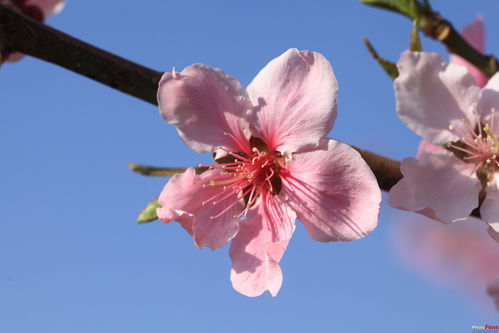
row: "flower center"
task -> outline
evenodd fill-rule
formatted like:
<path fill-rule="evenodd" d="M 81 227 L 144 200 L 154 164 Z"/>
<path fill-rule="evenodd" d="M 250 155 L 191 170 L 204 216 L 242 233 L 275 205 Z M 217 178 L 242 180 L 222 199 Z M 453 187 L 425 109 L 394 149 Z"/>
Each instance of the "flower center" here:
<path fill-rule="evenodd" d="M 466 162 L 476 164 L 473 173 L 476 172 L 479 178 L 487 183 L 492 180 L 496 171 L 499 169 L 499 141 L 497 137 L 494 133 L 499 129 L 494 129 L 494 119 L 495 109 L 492 107 L 489 122 L 483 122 L 478 116 L 478 123 L 474 126 L 464 119 L 459 123 L 461 130 L 458 132 L 463 133 L 458 141 L 447 145 L 446 148 L 455 154 L 454 155 Z M 455 126 L 450 125 L 449 130 L 454 131 Z"/>
<path fill-rule="evenodd" d="M 217 186 L 221 189 L 217 194 L 201 204 L 205 205 L 210 202 L 214 205 L 223 202 L 227 204 L 226 208 L 216 215 L 210 217 L 213 219 L 218 217 L 242 200 L 244 200 L 245 207 L 241 213 L 235 217 L 244 217 L 249 209 L 263 192 L 273 195 L 279 194 L 282 188 L 282 181 L 281 176 L 284 171 L 285 164 L 284 159 L 278 151 L 269 152 L 268 147 L 262 139 L 255 137 L 251 137 L 249 144 L 252 150 L 248 153 L 236 152 L 232 152 L 222 147 L 217 147 L 226 152 L 228 155 L 216 161 L 220 164 L 210 165 L 200 165 L 200 167 L 207 167 L 212 170 L 216 169 L 226 171 L 220 177 L 220 179 L 211 180 L 210 183 L 203 184 L 203 187 L 212 186 Z"/>

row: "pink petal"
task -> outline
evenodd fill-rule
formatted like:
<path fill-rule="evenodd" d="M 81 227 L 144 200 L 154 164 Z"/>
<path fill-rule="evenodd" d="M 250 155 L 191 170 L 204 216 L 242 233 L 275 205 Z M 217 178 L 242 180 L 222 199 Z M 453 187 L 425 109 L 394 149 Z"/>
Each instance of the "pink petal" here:
<path fill-rule="evenodd" d="M 441 144 L 457 140 L 459 136 L 449 130 L 449 125 L 454 123 L 461 124 L 464 117 L 474 123 L 472 107 L 478 100 L 479 88 L 475 85 L 474 80 L 464 67 L 452 64 L 444 64 L 439 54 L 412 52 L 404 52 L 398 63 L 399 75 L 394 84 L 397 106 L 397 112 L 402 121 L 412 130 L 434 144 Z"/>
<path fill-rule="evenodd" d="M 405 210 L 417 212 L 435 220 L 447 223 L 465 219 L 478 204 L 478 197 L 481 187 L 480 182 L 473 171 L 474 165 L 466 163 L 449 154 L 432 154 L 424 153 L 420 159 L 407 158 L 402 161 L 401 170 L 404 177 L 389 191 L 389 202 L 392 207 Z"/>
<path fill-rule="evenodd" d="M 25 55 L 21 53 L 16 52 L 14 53 L 9 54 L 6 60 L 6 62 L 16 62 L 22 59 Z"/>
<path fill-rule="evenodd" d="M 474 22 L 467 26 L 462 30 L 461 34 L 467 42 L 471 44 L 478 52 L 483 53 L 485 49 L 485 34 L 484 29 L 483 18 L 480 14 L 475 18 Z M 459 65 L 464 66 L 468 69 L 469 73 L 473 76 L 478 86 L 481 87 L 485 86 L 489 78 L 489 77 L 476 67 L 470 63 L 466 60 L 454 54 L 451 53 L 450 62 Z"/>
<path fill-rule="evenodd" d="M 246 91 L 237 80 L 227 75 L 221 70 L 200 64 L 196 64 L 188 67 L 180 73 L 173 72 L 164 74 L 159 84 L 158 101 L 162 117 L 168 122 L 176 126 L 180 136 L 192 149 L 198 152 L 211 152 L 216 150 L 219 145 L 234 151 L 247 151 L 249 135 L 246 113 L 251 107 L 247 98 Z"/>
<path fill-rule="evenodd" d="M 417 158 L 420 159 L 424 152 L 430 153 L 434 153 L 436 154 L 445 152 L 445 149 L 439 146 L 433 144 L 425 140 L 422 140 L 419 145 L 418 150 Z"/>
<path fill-rule="evenodd" d="M 26 4 L 34 5 L 38 6 L 42 11 L 44 13 L 44 17 L 46 18 L 52 15 L 54 15 L 58 13 L 64 8 L 66 0 L 28 0 Z"/>
<path fill-rule="evenodd" d="M 289 161 L 287 166 L 290 175 L 283 180 L 283 195 L 288 196 L 288 204 L 297 214 L 299 220 L 303 222 L 309 234 L 313 239 L 324 242 L 353 240 L 364 237 L 376 227 L 381 199 L 381 193 L 376 180 L 372 172 L 358 152 L 346 144 L 331 139 L 319 149 L 293 155 L 293 159 Z"/>
<path fill-rule="evenodd" d="M 482 219 L 489 224 L 489 225 L 495 232 L 499 232 L 499 182 L 496 174 L 496 179 L 490 182 L 486 189 L 486 195 L 484 200 L 480 208 L 480 214 Z"/>
<path fill-rule="evenodd" d="M 258 206 L 250 210 L 248 218 L 240 224 L 240 231 L 231 243 L 230 254 L 233 265 L 231 272 L 231 279 L 234 289 L 247 296 L 253 297 L 258 296 L 267 290 L 275 297 L 282 284 L 282 272 L 278 264 L 286 249 L 288 243 L 294 231 L 296 214 L 275 196 L 264 194 Z"/>
<path fill-rule="evenodd" d="M 233 217 L 241 212 L 243 208 L 241 203 L 239 202 L 220 216 L 214 219 L 209 218 L 212 216 L 216 216 L 235 201 L 235 195 L 216 204 L 208 200 L 222 191 L 221 186 L 209 186 L 203 187 L 203 184 L 209 184 L 213 180 L 221 181 L 230 176 L 214 171 L 207 171 L 200 175 L 196 175 L 194 169 L 190 168 L 183 173 L 173 176 L 164 188 L 158 200 L 159 204 L 163 207 L 157 209 L 158 218 L 163 222 L 168 223 L 174 220 L 180 222 L 184 229 L 192 235 L 196 244 L 199 248 L 208 247 L 214 250 L 223 246 L 235 236 L 239 229 L 238 222 Z M 202 205 L 205 200 L 206 204 Z"/>
<path fill-rule="evenodd" d="M 321 54 L 308 51 L 299 51 L 295 49 L 290 49 L 270 62 L 261 70 L 248 87 L 248 93 L 252 102 L 256 107 L 256 135 L 262 138 L 269 146 L 270 150 L 277 150 L 287 155 L 307 147 L 311 148 L 317 146 L 332 128 L 336 117 L 336 99 L 338 87 L 337 82 L 330 64 Z"/>
<path fill-rule="evenodd" d="M 495 241 L 498 243 L 499 243 L 499 233 L 495 231 L 492 227 L 489 227 L 487 231 L 488 231 L 489 236 Z"/>
<path fill-rule="evenodd" d="M 489 126 L 494 129 L 495 133 L 499 128 L 499 115 L 497 114 L 493 115 L 492 113 L 498 113 L 494 111 L 499 111 L 499 72 L 490 79 L 486 85 L 482 90 L 480 95 L 480 99 L 477 105 L 477 110 L 481 117 L 482 122 L 489 123 Z"/>

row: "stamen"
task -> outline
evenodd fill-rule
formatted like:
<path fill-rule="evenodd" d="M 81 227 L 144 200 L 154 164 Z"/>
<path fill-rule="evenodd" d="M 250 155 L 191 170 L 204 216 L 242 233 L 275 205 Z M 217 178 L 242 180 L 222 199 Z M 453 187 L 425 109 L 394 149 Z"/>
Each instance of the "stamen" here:
<path fill-rule="evenodd" d="M 234 206 L 239 203 L 239 200 L 234 200 L 233 202 L 220 212 L 216 215 L 214 216 L 210 216 L 211 221 L 212 220 L 215 219 L 219 217 L 225 213 Z"/>
<path fill-rule="evenodd" d="M 218 146 L 218 149 L 220 149 L 224 151 L 230 155 L 237 158 L 238 159 L 246 162 L 250 162 L 251 161 L 246 158 L 232 152 L 221 146 Z"/>
<path fill-rule="evenodd" d="M 483 129 L 484 131 L 487 135 L 492 141 L 496 150 L 499 150 L 499 141 L 496 137 L 491 131 L 488 124 L 486 125 L 485 125 Z"/>

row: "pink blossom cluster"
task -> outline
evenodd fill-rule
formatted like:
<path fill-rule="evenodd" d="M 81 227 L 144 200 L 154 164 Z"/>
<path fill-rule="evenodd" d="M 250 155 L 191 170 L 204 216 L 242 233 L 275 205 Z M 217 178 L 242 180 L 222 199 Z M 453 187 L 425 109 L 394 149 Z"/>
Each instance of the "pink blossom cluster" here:
<path fill-rule="evenodd" d="M 496 113 L 499 107 L 499 73 L 490 78 L 477 68 L 459 56 L 451 55 L 451 64 L 446 64 L 438 54 L 414 52 L 405 52 L 397 64 L 400 75 L 394 82 L 398 116 L 408 127 L 423 137 L 417 158 L 405 158 L 400 166 L 404 178 L 390 190 L 389 198 L 392 207 L 416 212 L 438 221 L 450 223 L 466 219 L 477 208 L 480 216 L 489 226 L 488 231 L 490 237 L 499 244 L 499 119 Z M 443 253 L 451 254 L 456 258 L 464 258 L 463 262 L 475 268 L 473 274 L 463 273 L 457 275 L 470 275 L 480 285 L 491 280 L 490 273 L 497 261 L 497 253 L 485 246 L 486 241 L 475 241 L 473 228 L 468 231 L 439 232 L 434 228 L 427 228 L 424 242 L 431 244 L 417 253 L 433 252 L 417 261 L 424 262 L 435 261 L 435 254 L 444 249 Z M 461 34 L 478 52 L 484 52 L 485 37 L 482 17 L 477 17 L 475 22 L 465 28 Z M 499 309 L 499 281 L 489 285 L 488 292 L 495 297 Z M 492 264 L 482 267 L 474 267 L 483 260 L 490 256 Z M 474 259 L 470 260 L 474 253 L 480 254 Z"/>
<path fill-rule="evenodd" d="M 418 52 L 404 52 L 397 65 L 400 74 L 394 83 L 398 115 L 403 122 L 425 140 L 421 146 L 418 158 L 407 158 L 402 161 L 401 168 L 403 179 L 390 190 L 389 197 L 390 204 L 396 208 L 417 212 L 435 220 L 448 223 L 466 219 L 479 206 L 480 217 L 491 226 L 489 232 L 494 236 L 499 230 L 499 161 L 499 118 L 494 114 L 499 107 L 499 74 L 488 80 L 482 73 L 459 57 L 453 56 L 450 64 L 444 62 L 438 54 Z M 474 24 L 465 30 L 465 35 L 479 51 L 483 51 L 483 31 L 482 22 L 479 18 Z"/>

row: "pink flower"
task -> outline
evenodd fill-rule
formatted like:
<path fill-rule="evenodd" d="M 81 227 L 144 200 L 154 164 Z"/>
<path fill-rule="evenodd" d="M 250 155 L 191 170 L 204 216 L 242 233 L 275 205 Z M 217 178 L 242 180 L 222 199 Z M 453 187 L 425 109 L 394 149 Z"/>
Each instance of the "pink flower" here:
<path fill-rule="evenodd" d="M 394 84 L 397 104 L 397 112 L 402 121 L 410 128 L 426 140 L 445 149 L 438 151 L 426 151 L 421 154 L 420 159 L 407 158 L 402 161 L 401 170 L 404 178 L 392 188 L 389 194 L 389 202 L 393 207 L 416 212 L 446 223 L 464 219 L 479 205 L 479 194 L 483 190 L 484 199 L 480 207 L 481 216 L 497 233 L 499 229 L 499 179 L 497 175 L 499 168 L 499 124 L 495 112 L 499 107 L 499 75 L 493 76 L 482 90 L 476 86 L 473 78 L 463 66 L 444 63 L 438 54 L 406 52 L 402 56 L 398 63 L 399 75 Z"/>
<path fill-rule="evenodd" d="M 62 10 L 65 4 L 65 0 L 0 0 L 0 4 L 8 5 L 20 11 L 25 15 L 42 23 L 47 17 L 56 14 Z M 6 61 L 9 62 L 15 62 L 21 59 L 23 55 L 19 53 L 10 54 Z"/>
<path fill-rule="evenodd" d="M 480 14 L 475 18 L 474 22 L 466 26 L 461 32 L 461 34 L 467 42 L 471 44 L 475 49 L 481 53 L 485 52 L 485 34 L 484 29 L 483 18 Z M 477 85 L 481 88 L 485 86 L 489 79 L 489 77 L 476 67 L 470 63 L 466 60 L 455 54 L 451 54 L 450 58 L 450 62 L 459 65 L 466 67 L 475 80 Z"/>
<path fill-rule="evenodd" d="M 488 294 L 494 298 L 495 304 L 498 310 L 499 308 L 499 277 L 491 283 L 489 285 L 487 288 L 487 290 Z"/>
<path fill-rule="evenodd" d="M 231 240 L 230 254 L 232 261 L 231 281 L 236 290 L 248 296 L 257 296 L 268 290 L 275 297 L 283 281 L 279 262 L 295 229 L 295 217 L 300 219 L 313 239 L 324 242 L 354 240 L 365 236 L 376 227 L 381 194 L 373 174 L 357 152 L 347 145 L 327 138 L 336 117 L 337 83 L 329 62 L 319 53 L 290 49 L 267 65 L 246 89 L 235 79 L 230 77 L 220 70 L 201 64 L 189 66 L 181 72 L 165 73 L 159 85 L 158 99 L 161 114 L 166 121 L 175 125 L 183 141 L 198 153 L 215 152 L 220 163 L 200 175 L 196 175 L 194 169 L 188 169 L 185 173 L 172 177 L 163 190 L 159 199 L 162 208 L 157 209 L 157 216 L 164 222 L 178 221 L 192 236 L 197 246 L 215 249 L 225 246 Z"/>
<path fill-rule="evenodd" d="M 484 224 L 479 224 L 470 219 L 461 223 L 449 224 L 435 223 L 425 217 L 412 215 L 412 217 L 402 218 L 393 224 L 393 231 L 392 240 L 398 253 L 409 267 L 443 287 L 465 292 L 479 304 L 488 304 L 488 300 L 484 296 L 484 290 L 490 281 L 499 275 L 499 247 L 488 235 Z"/>
<path fill-rule="evenodd" d="M 483 16 L 479 15 L 475 17 L 474 22 L 466 26 L 461 32 L 462 37 L 478 51 L 482 54 L 485 50 L 485 36 L 483 20 Z M 455 54 L 450 54 L 450 62 L 459 65 L 466 67 L 475 80 L 476 84 L 481 88 L 485 86 L 489 79 L 489 77 L 476 67 L 466 60 Z M 424 150 L 431 152 L 437 152 L 442 148 L 423 140 L 419 146 L 418 157 L 419 158 Z"/>

